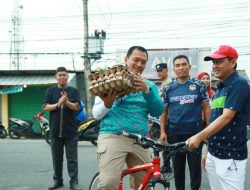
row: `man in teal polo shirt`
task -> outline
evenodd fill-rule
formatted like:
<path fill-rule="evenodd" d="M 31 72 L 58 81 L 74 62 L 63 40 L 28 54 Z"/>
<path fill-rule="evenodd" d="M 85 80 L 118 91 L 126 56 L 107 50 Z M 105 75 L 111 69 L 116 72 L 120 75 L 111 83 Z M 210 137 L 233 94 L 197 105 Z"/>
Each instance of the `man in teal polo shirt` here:
<path fill-rule="evenodd" d="M 213 98 L 211 111 L 210 122 L 209 126 L 196 135 L 187 140 L 190 149 L 198 147 L 201 141 L 208 138 L 208 153 L 203 157 L 206 159 L 205 166 L 208 174 L 210 185 L 212 190 L 244 190 L 245 173 L 248 154 L 247 153 L 247 140 L 246 136 L 250 113 L 250 87 L 246 80 L 239 76 L 236 70 L 237 64 L 238 53 L 233 47 L 226 45 L 220 45 L 218 50 L 203 59 L 206 61 L 212 60 L 213 64 L 213 71 L 215 75 L 221 81 L 218 85 L 218 90 Z"/>
<path fill-rule="evenodd" d="M 124 131 L 145 136 L 148 129 L 148 114 L 155 117 L 159 117 L 163 110 L 163 103 L 159 95 L 157 86 L 153 83 L 142 78 L 141 75 L 145 68 L 148 57 L 146 49 L 140 46 L 132 46 L 128 51 L 125 60 L 129 71 L 135 74 L 134 81 L 139 92 L 134 94 L 130 94 L 118 99 L 116 97 L 116 93 L 112 92 L 104 96 L 96 97 L 92 112 L 94 117 L 98 120 L 101 120 L 97 151 L 97 156 L 99 163 L 100 177 L 99 190 L 117 190 L 121 173 L 125 163 L 126 163 L 129 168 L 141 164 L 151 161 L 149 151 L 144 149 L 139 144 L 134 144 L 134 140 L 120 135 Z M 145 172 L 138 172 L 133 174 L 134 180 L 134 189 L 138 189 Z"/>

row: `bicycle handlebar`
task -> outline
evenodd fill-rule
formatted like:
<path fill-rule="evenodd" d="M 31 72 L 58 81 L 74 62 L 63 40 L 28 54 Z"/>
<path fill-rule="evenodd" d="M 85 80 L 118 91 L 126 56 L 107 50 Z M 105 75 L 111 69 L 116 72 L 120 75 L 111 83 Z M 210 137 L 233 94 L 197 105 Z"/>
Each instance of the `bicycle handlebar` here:
<path fill-rule="evenodd" d="M 149 142 L 156 144 L 158 144 L 158 142 L 153 140 L 153 139 L 148 138 L 141 135 L 137 135 L 137 134 L 130 133 L 123 131 L 122 133 L 123 135 L 133 139 L 138 140 Z"/>
<path fill-rule="evenodd" d="M 130 133 L 123 131 L 122 134 L 123 135 L 136 140 L 140 141 L 150 147 L 154 149 L 155 148 L 162 150 L 170 150 L 174 151 L 180 148 L 181 149 L 183 150 L 183 147 L 185 150 L 187 146 L 186 142 L 180 142 L 172 144 L 167 144 L 169 143 L 164 144 L 160 142 L 154 140 L 140 135 Z"/>

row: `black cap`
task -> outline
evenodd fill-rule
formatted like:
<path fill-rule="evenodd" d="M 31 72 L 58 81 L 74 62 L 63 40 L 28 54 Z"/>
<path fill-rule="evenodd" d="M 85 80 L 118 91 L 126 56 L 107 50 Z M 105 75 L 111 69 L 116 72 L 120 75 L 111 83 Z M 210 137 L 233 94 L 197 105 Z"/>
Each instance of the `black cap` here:
<path fill-rule="evenodd" d="M 166 63 L 160 63 L 156 65 L 156 71 L 161 71 L 163 69 L 167 69 L 168 68 Z"/>

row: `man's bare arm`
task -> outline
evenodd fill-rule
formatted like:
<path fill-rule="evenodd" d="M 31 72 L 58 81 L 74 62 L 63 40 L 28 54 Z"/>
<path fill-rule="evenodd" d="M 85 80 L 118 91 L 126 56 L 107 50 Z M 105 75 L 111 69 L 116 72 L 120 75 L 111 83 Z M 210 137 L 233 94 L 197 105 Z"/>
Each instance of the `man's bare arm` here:
<path fill-rule="evenodd" d="M 163 112 L 161 116 L 160 117 L 160 130 L 161 132 L 160 139 L 162 142 L 166 142 L 167 141 L 166 128 L 166 123 L 168 119 L 168 109 L 169 108 L 165 107 Z"/>

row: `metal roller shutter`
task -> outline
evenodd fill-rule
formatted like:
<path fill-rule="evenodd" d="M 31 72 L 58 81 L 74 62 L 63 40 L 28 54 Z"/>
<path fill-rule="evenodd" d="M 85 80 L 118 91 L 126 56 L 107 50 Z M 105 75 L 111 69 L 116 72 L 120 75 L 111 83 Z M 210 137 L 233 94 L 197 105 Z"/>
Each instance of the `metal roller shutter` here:
<path fill-rule="evenodd" d="M 23 89 L 23 91 L 19 93 L 9 94 L 9 117 L 14 117 L 26 120 L 29 120 L 33 122 L 33 127 L 34 131 L 40 131 L 38 123 L 38 121 L 34 119 L 34 115 L 42 110 L 42 104 L 44 99 L 44 95 L 45 91 L 48 87 L 49 86 L 27 86 L 29 87 Z M 48 117 L 48 113 L 44 116 Z"/>

